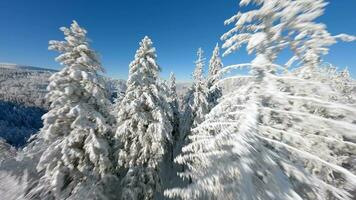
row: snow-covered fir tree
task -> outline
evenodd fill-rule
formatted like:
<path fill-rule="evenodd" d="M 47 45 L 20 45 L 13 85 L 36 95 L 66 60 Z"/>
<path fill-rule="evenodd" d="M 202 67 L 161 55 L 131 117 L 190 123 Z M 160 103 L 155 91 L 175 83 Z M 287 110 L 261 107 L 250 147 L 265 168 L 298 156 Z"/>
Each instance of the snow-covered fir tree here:
<path fill-rule="evenodd" d="M 194 86 L 192 111 L 193 113 L 193 121 L 192 128 L 196 127 L 196 126 L 202 122 L 203 122 L 205 116 L 209 111 L 209 104 L 207 98 L 208 91 L 207 90 L 206 80 L 204 78 L 203 73 L 204 63 L 205 59 L 203 55 L 204 51 L 200 48 L 199 47 L 197 54 L 196 67 L 193 73 L 194 83 L 193 88 Z"/>
<path fill-rule="evenodd" d="M 335 83 L 336 86 L 335 87 L 340 90 L 343 95 L 345 95 L 351 99 L 355 101 L 356 101 L 355 89 L 356 89 L 355 81 L 352 78 L 348 69 L 349 68 L 345 68 L 345 69 L 338 73 Z M 355 103 L 354 101 L 353 103 Z"/>
<path fill-rule="evenodd" d="M 110 128 L 106 121 L 109 116 L 108 107 L 110 104 L 104 84 L 98 75 L 103 69 L 96 53 L 90 49 L 89 43 L 86 36 L 87 31 L 79 26 L 77 22 L 73 21 L 70 28 L 61 28 L 65 36 L 65 41 L 49 41 L 49 49 L 57 51 L 61 54 L 55 59 L 62 64 L 64 68 L 50 77 L 50 83 L 48 87 L 49 92 L 47 96 L 50 103 L 50 108 L 47 114 L 43 115 L 44 126 L 41 130 L 38 137 L 45 142 L 46 148 L 41 157 L 37 167 L 41 177 L 37 184 L 28 195 L 30 199 L 104 199 L 105 195 L 103 192 L 104 183 L 107 177 L 111 176 L 112 168 L 112 162 L 110 144 L 112 138 Z"/>
<path fill-rule="evenodd" d="M 167 80 L 158 79 L 158 83 L 160 94 L 162 109 L 164 110 L 165 114 L 169 120 L 172 127 L 171 132 L 172 140 L 168 143 L 167 143 L 165 156 L 162 162 L 169 165 L 174 163 L 172 163 L 174 157 L 173 154 L 173 150 L 175 145 L 176 139 L 175 131 L 174 126 L 174 121 L 175 119 L 173 107 L 171 106 L 170 95 L 170 84 Z M 165 173 L 163 169 L 163 172 L 161 169 L 161 173 Z"/>
<path fill-rule="evenodd" d="M 209 67 L 207 85 L 209 91 L 208 93 L 209 109 L 213 108 L 218 103 L 218 99 L 222 96 L 222 88 L 217 85 L 214 85 L 221 79 L 218 75 L 219 71 L 223 68 L 223 64 L 220 55 L 220 48 L 218 43 L 214 49 L 213 54 L 209 62 Z"/>
<path fill-rule="evenodd" d="M 173 114 L 172 119 L 172 126 L 173 128 L 172 135 L 175 141 L 176 141 L 180 138 L 179 131 L 179 123 L 180 115 L 179 108 L 177 91 L 176 86 L 176 78 L 174 73 L 173 72 L 170 74 L 169 81 L 169 91 L 168 102 L 170 105 L 172 109 Z"/>
<path fill-rule="evenodd" d="M 272 0 L 240 0 L 240 6 L 255 3 L 256 9 L 240 13 L 227 20 L 227 24 L 235 23 L 235 27 L 224 36 L 225 56 L 239 49 L 242 44 L 247 44 L 247 52 L 257 55 L 251 64 L 242 64 L 225 67 L 221 73 L 237 68 L 248 67 L 252 76 L 249 83 L 224 96 L 206 117 L 205 121 L 193 130 L 189 144 L 184 147 L 182 155 L 177 157 L 176 162 L 187 165 L 188 169 L 181 177 L 192 179 L 192 183 L 185 188 L 176 188 L 166 191 L 166 196 L 187 199 L 278 199 L 282 200 L 291 199 L 347 199 L 351 200 L 356 183 L 356 168 L 351 164 L 356 154 L 356 128 L 355 124 L 356 110 L 355 105 L 343 103 L 343 96 L 329 85 L 319 81 L 303 79 L 292 75 L 281 75 L 276 72 L 281 67 L 273 63 L 281 50 L 291 44 L 287 38 L 295 31 L 302 29 L 323 12 L 323 1 L 306 0 L 296 1 Z M 302 20 L 298 30 L 291 22 Z M 336 101 L 332 98 L 336 95 L 340 96 Z"/>
<path fill-rule="evenodd" d="M 340 71 L 335 69 L 331 74 L 329 73 L 328 72 L 328 76 L 325 77 L 325 82 L 331 82 L 332 87 L 338 91 L 342 94 L 342 97 L 346 97 L 346 102 L 343 103 L 355 104 L 356 102 L 356 93 L 355 95 L 356 89 L 356 83 L 354 79 L 352 78 L 348 69 L 349 68 L 346 68 Z M 337 97 L 334 98 L 338 99 Z"/>
<path fill-rule="evenodd" d="M 160 93 L 161 101 L 165 103 L 162 105 L 167 117 L 168 117 L 171 123 L 173 129 L 173 127 L 174 115 L 173 109 L 174 109 L 171 105 L 171 93 L 170 82 L 165 80 L 159 79 L 158 82 L 159 89 Z M 173 133 L 171 134 L 173 137 Z M 172 132 L 173 130 L 172 128 Z"/>
<path fill-rule="evenodd" d="M 194 86 L 192 85 L 184 96 L 181 104 L 182 110 L 181 116 L 179 120 L 179 134 L 181 139 L 184 140 L 184 139 L 189 133 L 190 132 L 193 120 L 192 121 L 193 114 L 192 110 L 193 100 L 193 91 Z"/>
<path fill-rule="evenodd" d="M 122 177 L 122 181 L 121 186 L 118 186 L 121 191 L 121 195 L 119 199 L 145 200 L 154 199 L 156 193 L 160 191 L 159 165 L 167 151 L 167 147 L 172 139 L 171 133 L 172 127 L 165 109 L 170 106 L 163 98 L 160 90 L 159 75 L 160 69 L 156 62 L 156 50 L 152 45 L 152 41 L 146 36 L 140 43 L 140 48 L 137 50 L 134 61 L 130 64 L 129 78 L 127 82 L 127 90 L 125 96 L 120 104 L 120 110 L 118 114 L 116 136 L 119 143 L 117 152 L 118 166 L 119 172 Z"/>
<path fill-rule="evenodd" d="M 192 75 L 193 77 L 193 85 L 187 93 L 184 102 L 185 107 L 183 113 L 181 121 L 181 127 L 180 127 L 182 139 L 183 139 L 190 135 L 191 129 L 195 127 L 203 121 L 205 116 L 209 111 L 208 95 L 208 91 L 206 81 L 203 76 L 204 62 L 203 51 L 200 47 L 197 52 L 197 59 L 195 62 L 195 69 Z"/>

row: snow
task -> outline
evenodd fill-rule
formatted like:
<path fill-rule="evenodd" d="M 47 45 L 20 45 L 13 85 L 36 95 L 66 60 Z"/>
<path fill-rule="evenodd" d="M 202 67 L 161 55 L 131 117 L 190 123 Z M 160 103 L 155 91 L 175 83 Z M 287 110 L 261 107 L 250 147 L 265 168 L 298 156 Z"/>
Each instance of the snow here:
<path fill-rule="evenodd" d="M 83 46 L 88 46 L 84 30 L 74 21 L 69 29 L 62 28 L 67 40 L 63 42 L 51 41 L 49 49 L 58 50 L 61 54 L 56 59 L 65 66 L 60 72 L 53 74 L 50 78 L 51 83 L 47 97 L 51 104 L 48 113 L 43 116 L 44 122 L 44 126 L 40 132 L 39 137 L 44 140 L 46 144 L 53 147 L 38 153 L 41 155 L 37 168 L 38 172 L 42 175 L 37 185 L 31 191 L 31 196 L 40 196 L 46 198 L 70 198 L 77 195 L 76 190 L 81 190 L 83 177 L 90 176 L 94 178 L 87 181 L 101 182 L 102 177 L 109 175 L 112 164 L 109 153 L 111 148 L 108 144 L 111 140 L 109 124 L 106 122 L 111 118 L 108 109 L 110 105 L 105 87 L 103 82 L 98 82 L 98 70 L 102 69 L 95 53 L 88 48 L 83 48 Z M 85 78 L 86 73 L 88 78 L 83 82 L 81 78 Z"/>
<path fill-rule="evenodd" d="M 261 32 L 257 33 L 256 33 L 251 36 L 247 45 L 247 51 L 250 53 L 252 53 L 254 49 L 258 47 L 259 45 L 263 45 L 264 41 L 266 41 L 267 37 L 267 35 L 265 33 Z"/>
<path fill-rule="evenodd" d="M 352 199 L 349 188 L 355 188 L 355 168 L 344 168 L 345 162 L 351 162 L 343 156 L 355 153 L 354 134 L 356 127 L 354 123 L 354 103 L 348 106 L 344 103 L 354 101 L 349 88 L 341 86 L 351 82 L 347 78 L 347 71 L 339 74 L 332 70 L 322 71 L 320 57 L 328 52 L 327 47 L 335 43 L 334 38 L 325 30 L 325 26 L 312 21 L 323 13 L 323 9 L 326 4 L 322 1 L 300 1 L 257 0 L 253 1 L 241 1 L 240 6 L 254 3 L 262 5 L 255 9 L 238 14 L 226 21 L 226 25 L 236 22 L 235 27 L 222 36 L 226 55 L 231 54 L 246 42 L 248 53 L 255 53 L 255 58 L 251 63 L 228 66 L 221 70 L 219 75 L 222 76 L 232 69 L 246 67 L 250 69 L 249 84 L 242 85 L 233 92 L 225 94 L 216 106 L 205 116 L 205 120 L 192 129 L 193 134 L 188 137 L 189 141 L 182 149 L 182 153 L 176 158 L 176 162 L 188 167 L 180 176 L 191 179 L 191 184 L 184 187 L 167 190 L 164 194 L 171 198 L 194 199 L 263 199 L 269 197 L 276 199 Z M 300 45 L 296 53 L 304 64 L 300 69 L 306 68 L 307 76 L 299 76 L 299 69 L 292 73 L 277 73 L 276 69 L 283 69 L 283 67 L 273 64 L 280 51 L 288 45 L 294 47 Z M 217 84 L 221 84 L 225 81 L 240 80 L 241 76 L 223 78 Z M 294 39 L 284 38 L 292 36 L 299 32 Z M 264 29 L 256 28 L 262 24 Z M 333 173 L 338 173 L 338 177 L 334 177 Z M 303 23 L 304 27 L 296 23 Z M 256 26 L 252 23 L 261 23 Z M 315 99 L 312 102 L 306 99 Z M 345 80 L 343 85 L 341 80 Z"/>
<path fill-rule="evenodd" d="M 218 44 L 217 44 L 214 49 L 213 54 L 209 62 L 209 68 L 207 80 L 208 98 L 209 106 L 209 110 L 216 106 L 218 102 L 218 101 L 222 95 L 222 88 L 219 87 L 215 85 L 221 78 L 219 75 L 220 70 L 223 68 L 223 64 L 220 55 L 220 48 Z"/>
<path fill-rule="evenodd" d="M 341 34 L 334 36 L 336 38 L 346 42 L 352 42 L 356 40 L 356 36 L 345 34 Z"/>
<path fill-rule="evenodd" d="M 127 83 L 128 87 L 125 96 L 117 106 L 119 111 L 117 121 L 117 126 L 115 135 L 116 139 L 116 144 L 118 148 L 115 153 L 117 157 L 117 169 L 124 172 L 120 187 L 122 192 L 120 199 L 153 199 L 156 193 L 160 191 L 161 183 L 159 176 L 161 172 L 161 163 L 167 160 L 168 150 L 171 149 L 173 127 L 171 123 L 173 119 L 173 111 L 168 101 L 173 91 L 169 92 L 168 84 L 159 81 L 159 67 L 156 61 L 157 56 L 151 40 L 146 36 L 140 43 L 140 48 L 136 51 L 135 59 L 131 62 L 130 67 L 129 79 Z"/>
<path fill-rule="evenodd" d="M 59 72 L 51 72 L 5 64 L 1 71 L 0 94 L 6 94 L 9 87 L 12 93 L 0 97 L 16 101 L 19 91 L 7 86 L 16 81 L 21 85 L 28 83 L 16 77 L 29 78 L 31 83 L 37 81 L 48 88 L 48 92 L 43 92 L 49 105 L 39 104 L 49 110 L 43 117 L 43 128 L 30 138 L 24 149 L 16 149 L 0 138 L 0 196 L 7 199 L 69 199 L 101 199 L 105 200 L 118 199 L 144 200 L 163 199 L 187 199 L 306 200 L 353 200 L 356 189 L 356 83 L 347 68 L 341 70 L 324 62 L 323 57 L 329 53 L 329 47 L 339 41 L 353 42 L 355 37 L 347 34 L 331 35 L 324 24 L 317 22 L 327 4 L 324 0 L 241 0 L 239 6 L 247 6 L 224 23 L 233 27 L 223 35 L 224 57 L 246 46 L 247 53 L 254 56 L 251 62 L 224 66 L 220 54 L 220 47 L 217 43 L 209 60 L 208 73 L 204 74 L 205 62 L 203 49 L 198 48 L 192 83 L 184 83 L 184 91 L 181 84 L 177 84 L 174 72 L 167 81 L 160 77 L 161 68 L 158 64 L 156 50 L 151 39 L 147 36 L 143 38 L 129 67 L 129 76 L 126 84 L 116 82 L 101 75 L 104 71 L 98 56 L 90 47 L 86 31 L 74 20 L 69 28 L 63 27 L 64 41 L 49 41 L 49 49 L 60 53 L 56 59 L 63 67 Z M 279 53 L 288 48 L 292 50 L 292 56 L 285 66 L 278 65 Z M 6 115 L 15 118 L 25 111 L 7 108 L 13 104 L 0 104 Z M 248 69 L 249 75 L 233 74 L 234 69 Z M 109 96 L 120 87 L 124 91 L 113 100 Z M 24 101 L 31 105 L 33 97 Z"/>
<path fill-rule="evenodd" d="M 17 70 L 24 70 L 35 71 L 52 72 L 56 72 L 56 70 L 44 68 L 42 68 L 31 66 L 22 65 L 11 63 L 0 63 L 0 68 L 6 69 Z"/>

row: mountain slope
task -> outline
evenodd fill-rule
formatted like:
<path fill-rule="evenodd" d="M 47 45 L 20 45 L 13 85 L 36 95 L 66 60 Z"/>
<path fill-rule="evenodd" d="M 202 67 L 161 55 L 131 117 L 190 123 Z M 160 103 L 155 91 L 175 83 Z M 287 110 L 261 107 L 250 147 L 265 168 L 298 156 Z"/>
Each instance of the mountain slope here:
<path fill-rule="evenodd" d="M 38 131 L 42 126 L 41 116 L 45 113 L 49 106 L 45 97 L 47 93 L 46 87 L 49 83 L 48 79 L 56 70 L 12 64 L 0 63 L 0 138 L 4 138 L 6 142 L 16 147 L 20 147 L 24 145 L 29 137 Z M 112 100 L 120 93 L 126 90 L 126 81 L 122 80 L 118 80 L 102 76 L 106 84 L 106 88 L 112 97 Z"/>

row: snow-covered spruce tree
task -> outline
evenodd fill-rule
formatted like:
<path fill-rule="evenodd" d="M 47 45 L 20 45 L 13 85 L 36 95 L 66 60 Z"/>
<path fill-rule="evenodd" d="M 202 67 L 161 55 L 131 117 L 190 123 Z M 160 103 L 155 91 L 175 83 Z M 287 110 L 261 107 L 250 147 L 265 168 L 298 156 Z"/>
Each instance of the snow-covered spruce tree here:
<path fill-rule="evenodd" d="M 212 109 L 218 103 L 218 99 L 222 96 L 222 89 L 218 86 L 213 86 L 221 79 L 218 76 L 219 71 L 223 68 L 223 64 L 220 55 L 220 48 L 218 43 L 214 49 L 213 54 L 211 58 L 209 63 L 209 67 L 207 85 L 209 91 L 208 93 L 209 109 Z"/>
<path fill-rule="evenodd" d="M 174 117 L 173 108 L 171 105 L 171 96 L 170 98 L 171 92 L 170 84 L 169 82 L 165 80 L 159 79 L 158 82 L 159 89 L 160 93 L 161 101 L 165 103 L 162 105 L 167 117 L 168 117 L 171 123 L 173 129 L 173 125 Z M 173 136 L 172 133 L 171 135 Z"/>
<path fill-rule="evenodd" d="M 172 141 L 166 144 L 166 153 L 162 162 L 168 165 L 173 164 L 172 162 L 174 157 L 173 154 L 174 145 L 175 140 L 174 129 L 174 122 L 175 118 L 174 114 L 173 109 L 170 102 L 170 84 L 167 80 L 158 79 L 158 87 L 159 85 L 158 91 L 160 91 L 160 96 L 162 104 L 161 103 L 163 111 L 164 109 L 165 114 L 169 120 L 172 127 L 171 131 Z M 163 170 L 161 170 L 160 173 L 167 173 Z M 164 180 L 160 180 L 163 181 L 160 183 L 164 184 Z M 162 167 L 167 167 L 165 166 L 161 166 L 162 169 Z"/>
<path fill-rule="evenodd" d="M 356 93 L 355 95 L 356 87 L 356 83 L 355 81 L 351 76 L 349 71 L 347 67 L 341 71 L 340 71 L 335 68 L 330 73 L 328 69 L 326 75 L 324 75 L 324 82 L 329 83 L 330 83 L 333 88 L 342 94 L 341 98 L 336 97 L 333 99 L 340 101 L 343 103 L 355 104 L 356 102 Z M 325 71 L 325 67 L 324 67 L 320 69 Z"/>
<path fill-rule="evenodd" d="M 110 176 L 112 168 L 110 144 L 111 136 L 110 127 L 107 123 L 107 119 L 109 115 L 108 107 L 110 103 L 103 83 L 97 73 L 104 71 L 95 52 L 91 50 L 86 36 L 87 31 L 79 26 L 74 20 L 70 28 L 61 28 L 65 36 L 65 41 L 49 41 L 49 49 L 58 51 L 61 54 L 55 59 L 62 64 L 64 68 L 50 77 L 50 83 L 48 87 L 49 92 L 46 98 L 51 102 L 49 112 L 43 116 L 44 125 L 39 134 L 39 138 L 44 140 L 48 147 L 43 153 L 38 164 L 37 168 L 41 175 L 38 185 L 28 194 L 29 198 L 34 199 L 104 199 L 105 195 L 101 192 L 102 187 L 100 186 L 106 177 Z"/>
<path fill-rule="evenodd" d="M 118 114 L 118 125 L 116 133 L 118 143 L 118 168 L 120 172 L 124 172 L 120 189 L 122 190 L 119 199 L 146 200 L 155 199 L 155 193 L 160 191 L 159 165 L 166 153 L 168 144 L 171 140 L 172 127 L 165 109 L 170 106 L 162 97 L 160 90 L 159 75 L 160 69 L 156 62 L 156 50 L 152 45 L 152 41 L 146 36 L 140 43 L 140 48 L 137 50 L 134 61 L 130 64 L 129 78 L 127 82 L 128 87 L 125 96 L 120 104 L 120 110 Z"/>
<path fill-rule="evenodd" d="M 249 83 L 224 96 L 206 117 L 205 121 L 193 130 L 193 134 L 189 137 L 191 142 L 182 149 L 183 154 L 175 158 L 177 162 L 188 166 L 188 171 L 181 173 L 182 177 L 191 179 L 193 183 L 184 188 L 175 188 L 165 192 L 166 196 L 187 199 L 278 199 L 282 200 L 289 199 L 352 199 L 352 191 L 356 184 L 356 171 L 350 160 L 354 159 L 356 154 L 356 128 L 354 120 L 356 116 L 356 106 L 333 101 L 330 97 L 336 95 L 343 96 L 327 84 L 318 81 L 302 79 L 291 75 L 281 75 L 276 73 L 278 65 L 272 64 L 280 50 L 290 44 L 287 39 L 292 29 L 288 26 L 297 16 L 309 19 L 309 11 L 317 11 L 321 7 L 313 7 L 313 1 L 265 0 L 242 0 L 240 4 L 245 5 L 256 3 L 257 9 L 244 13 L 240 13 L 226 22 L 229 24 L 235 22 L 235 27 L 222 37 L 225 41 L 226 55 L 236 51 L 242 44 L 247 43 L 248 53 L 255 53 L 256 57 L 251 64 L 243 64 L 231 66 L 224 68 L 221 73 L 227 72 L 231 69 L 248 66 L 252 77 Z M 304 6 L 294 6 L 295 2 L 304 3 Z"/>
<path fill-rule="evenodd" d="M 175 141 L 176 141 L 180 138 L 179 135 L 179 126 L 180 114 L 179 110 L 178 97 L 176 87 L 176 81 L 175 74 L 173 73 L 171 73 L 169 79 L 169 91 L 168 102 L 170 105 L 172 109 L 173 114 L 172 119 L 172 126 L 173 128 L 172 135 Z"/>
<path fill-rule="evenodd" d="M 334 82 L 336 88 L 344 95 L 353 100 L 353 104 L 354 103 L 356 102 L 356 98 L 355 89 L 356 89 L 355 80 L 353 80 L 347 67 L 345 69 L 338 73 L 336 80 Z"/>
<path fill-rule="evenodd" d="M 207 88 L 206 81 L 203 76 L 204 60 L 203 51 L 200 47 L 197 52 L 197 59 L 195 62 L 196 66 L 194 71 L 192 75 L 194 80 L 193 84 L 187 94 L 184 102 L 185 106 L 184 111 L 181 122 L 181 127 L 180 127 L 182 139 L 185 139 L 189 134 L 190 136 L 191 129 L 195 127 L 203 121 L 206 114 L 208 114 L 209 110 L 208 95 L 207 97 L 208 92 Z"/>
<path fill-rule="evenodd" d="M 196 127 L 199 124 L 204 121 L 204 118 L 207 113 L 208 115 L 209 109 L 209 105 L 207 97 L 208 92 L 207 89 L 206 81 L 203 76 L 204 60 L 203 51 L 200 47 L 197 53 L 197 57 L 198 57 L 195 63 L 196 67 L 193 74 L 194 82 L 193 103 L 192 107 L 193 117 L 193 121 L 192 128 Z"/>
<path fill-rule="evenodd" d="M 193 101 L 194 83 L 188 90 L 186 94 L 184 96 L 181 105 L 182 103 L 182 111 L 181 116 L 179 120 L 179 134 L 181 139 L 184 140 L 184 139 L 189 133 L 192 125 L 193 119 L 192 121 L 193 114 L 192 109 Z"/>

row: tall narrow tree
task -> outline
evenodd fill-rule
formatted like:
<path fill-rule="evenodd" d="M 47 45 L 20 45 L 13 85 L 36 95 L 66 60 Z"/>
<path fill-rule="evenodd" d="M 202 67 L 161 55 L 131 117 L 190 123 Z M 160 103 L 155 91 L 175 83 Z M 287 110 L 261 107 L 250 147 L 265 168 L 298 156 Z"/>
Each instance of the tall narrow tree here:
<path fill-rule="evenodd" d="M 356 89 L 355 83 L 352 78 L 348 69 L 349 68 L 346 68 L 340 72 L 337 77 L 336 86 L 341 92 L 341 93 L 354 100 L 355 101 L 356 101 L 354 91 L 355 93 L 355 87 Z M 352 103 L 354 103 L 353 101 Z"/>
<path fill-rule="evenodd" d="M 203 121 L 205 116 L 209 111 L 209 106 L 207 98 L 208 98 L 207 94 L 208 94 L 207 88 L 206 81 L 204 78 L 203 73 L 204 63 L 205 59 L 203 55 L 204 54 L 203 50 L 199 47 L 197 54 L 196 67 L 193 74 L 194 82 L 193 103 L 192 107 L 193 117 L 193 121 L 192 128 L 196 127 L 199 124 Z"/>
<path fill-rule="evenodd" d="M 104 85 L 98 73 L 104 71 L 95 52 L 91 50 L 86 36 L 87 32 L 77 24 L 74 20 L 70 28 L 61 28 L 65 36 L 65 41 L 49 41 L 49 50 L 55 50 L 62 53 L 55 59 L 65 67 L 62 70 L 54 74 L 50 79 L 50 83 L 48 87 L 49 92 L 47 98 L 51 103 L 49 112 L 43 116 L 44 126 L 40 132 L 39 137 L 44 140 L 48 148 L 43 153 L 37 167 L 42 176 L 38 184 L 30 194 L 31 198 L 36 199 L 65 199 L 70 198 L 77 199 L 90 197 L 97 198 L 102 197 L 99 185 L 104 178 L 111 174 L 112 166 L 110 154 L 111 152 L 109 143 L 111 139 L 110 127 L 106 121 L 109 116 L 108 107 L 110 103 L 108 99 L 108 95 Z M 94 184 L 97 187 L 90 189 Z"/>
<path fill-rule="evenodd" d="M 204 117 L 209 111 L 209 104 L 207 98 L 208 98 L 207 93 L 207 87 L 206 82 L 203 76 L 204 60 L 203 51 L 200 47 L 197 52 L 197 59 L 195 62 L 196 66 L 194 71 L 192 75 L 193 75 L 193 84 L 189 91 L 188 91 L 184 101 L 184 111 L 181 121 L 181 127 L 180 127 L 182 138 L 186 138 L 190 133 L 192 128 L 196 127 L 200 123 L 203 121 Z"/>
<path fill-rule="evenodd" d="M 220 55 L 220 48 L 218 44 L 217 43 L 214 49 L 213 54 L 210 60 L 209 65 L 209 71 L 208 75 L 207 86 L 209 91 L 208 93 L 209 109 L 211 109 L 216 105 L 217 105 L 218 100 L 222 95 L 222 88 L 217 85 L 215 85 L 220 79 L 219 75 L 219 71 L 223 68 L 223 64 Z"/>
<path fill-rule="evenodd" d="M 171 134 L 172 128 L 168 116 L 166 116 L 165 109 L 169 105 L 162 98 L 160 91 L 160 86 L 158 81 L 160 69 L 156 62 L 156 50 L 152 45 L 152 41 L 146 36 L 140 43 L 140 48 L 137 50 L 134 61 L 130 64 L 129 78 L 127 82 L 128 87 L 125 96 L 120 104 L 120 110 L 118 114 L 118 125 L 116 133 L 119 142 L 118 147 L 118 168 L 124 172 L 121 186 L 122 190 L 120 199 L 155 199 L 154 194 L 160 190 L 159 166 L 167 150 L 167 145 L 171 140 Z"/>
<path fill-rule="evenodd" d="M 179 138 L 179 121 L 180 115 L 178 101 L 178 97 L 176 87 L 176 80 L 175 75 L 173 72 L 170 74 L 169 81 L 169 93 L 168 102 L 170 105 L 172 109 L 173 113 L 172 121 L 173 131 L 172 133 L 173 137 L 175 140 L 176 142 Z"/>

